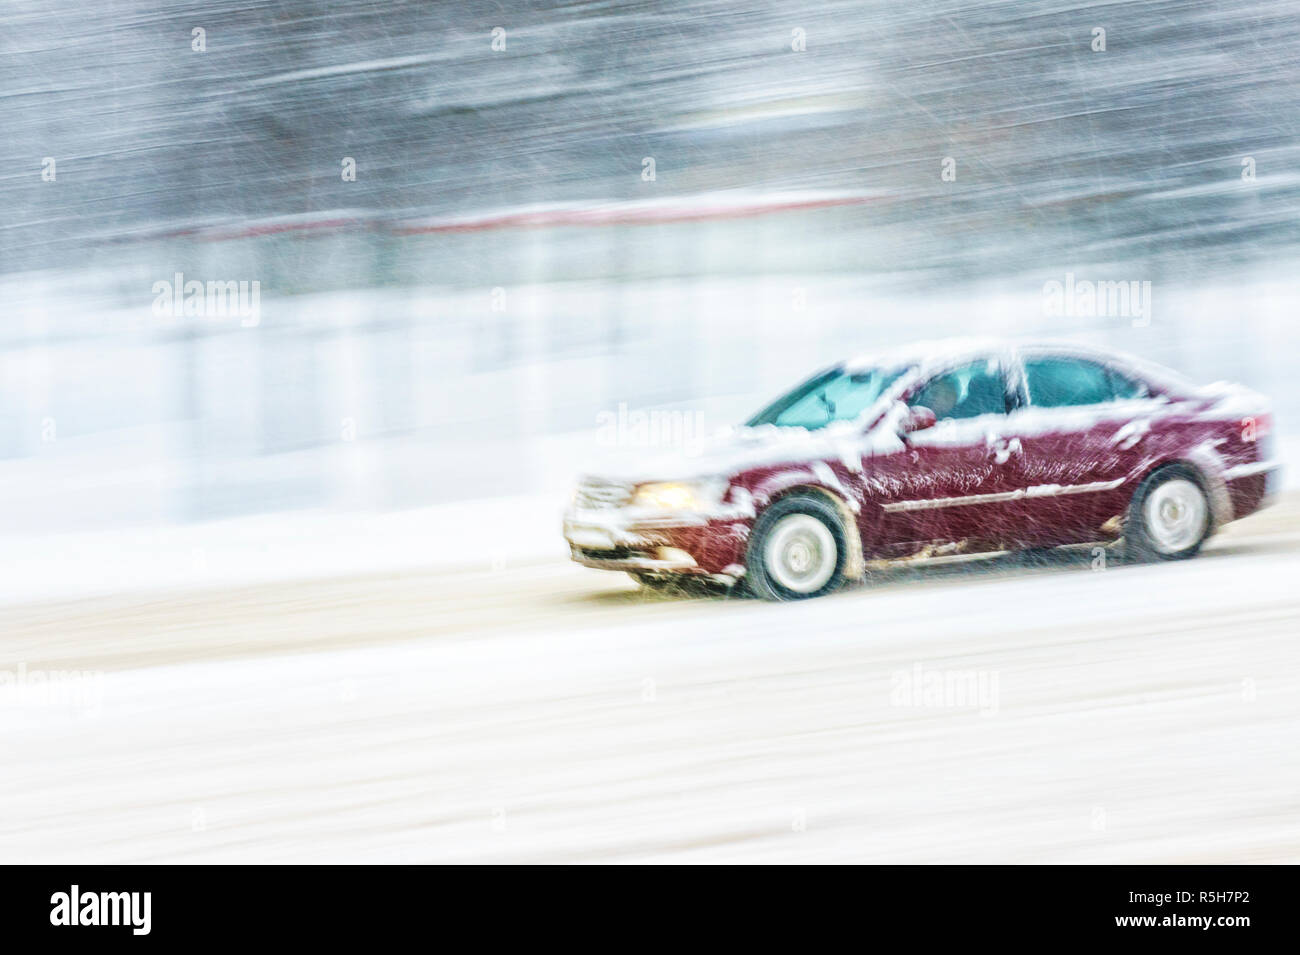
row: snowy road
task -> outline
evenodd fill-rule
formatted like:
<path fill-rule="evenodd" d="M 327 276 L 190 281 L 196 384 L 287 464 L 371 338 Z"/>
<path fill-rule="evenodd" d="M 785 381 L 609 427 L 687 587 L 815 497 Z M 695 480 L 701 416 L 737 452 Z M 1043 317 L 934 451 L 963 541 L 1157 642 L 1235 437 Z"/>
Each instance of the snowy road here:
<path fill-rule="evenodd" d="M 480 573 L 413 572 L 179 594 L 167 592 L 0 609 L 0 670 L 21 666 L 27 688 L 0 691 L 6 766 L 0 781 L 0 862 L 676 861 L 1077 862 L 1300 862 L 1300 753 L 1297 748 L 1300 593 L 1300 498 L 1294 496 L 1221 535 L 1199 560 L 1175 565 L 1094 567 L 1086 549 L 1033 568 L 1008 559 L 890 571 L 884 580 L 808 604 L 646 597 L 620 578 L 549 561 Z M 72 701 L 33 692 L 33 672 L 102 670 Z"/>

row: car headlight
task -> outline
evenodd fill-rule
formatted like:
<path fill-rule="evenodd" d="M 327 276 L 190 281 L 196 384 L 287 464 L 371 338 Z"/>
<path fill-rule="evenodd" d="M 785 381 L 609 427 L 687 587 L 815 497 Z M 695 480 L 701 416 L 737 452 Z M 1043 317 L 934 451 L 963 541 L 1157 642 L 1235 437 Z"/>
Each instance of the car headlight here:
<path fill-rule="evenodd" d="M 720 503 L 728 487 L 727 480 L 709 480 L 649 483 L 638 486 L 632 499 L 632 506 L 657 509 L 681 511 L 686 510 L 695 511 L 708 509 Z"/>

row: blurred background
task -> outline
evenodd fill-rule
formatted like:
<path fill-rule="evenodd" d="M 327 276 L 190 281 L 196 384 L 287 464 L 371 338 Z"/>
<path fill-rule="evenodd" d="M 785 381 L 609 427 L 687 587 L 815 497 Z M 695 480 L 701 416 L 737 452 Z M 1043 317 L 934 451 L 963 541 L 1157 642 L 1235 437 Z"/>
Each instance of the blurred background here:
<path fill-rule="evenodd" d="M 673 3 L 175 2 L 11 0 L 0 15 L 4 123 L 0 265 L 0 465 L 9 535 L 181 523 L 307 509 L 382 511 L 464 499 L 560 490 L 581 466 L 603 411 L 683 408 L 710 427 L 729 424 L 819 363 L 898 340 L 971 333 L 1083 337 L 1165 361 L 1196 377 L 1242 379 L 1294 409 L 1281 386 L 1293 339 L 1300 212 L 1300 14 L 1291 3 L 1134 2 L 1064 8 L 1052 3 Z M 1043 283 L 1079 279 L 1151 282 L 1150 320 L 1045 315 Z M 158 311 L 155 283 L 172 283 L 258 282 L 257 320 Z"/>
<path fill-rule="evenodd" d="M 0 16 L 0 725 L 9 761 L 0 783 L 0 862 L 521 861 L 1251 862 L 1296 860 L 1295 625 L 1300 522 L 1295 496 L 1226 530 L 1193 563 L 1126 567 L 1090 552 L 889 569 L 831 598 L 792 605 L 655 595 L 568 562 L 559 516 L 577 474 L 735 423 L 821 364 L 909 340 L 971 334 L 1066 337 L 1135 352 L 1204 381 L 1235 379 L 1272 396 L 1281 458 L 1296 459 L 1300 400 L 1292 386 L 1300 302 L 1300 7 L 1288 0 L 1110 2 L 479 2 L 408 0 L 5 0 Z M 1140 290 L 1141 309 L 1054 310 L 1049 288 L 1104 281 Z M 932 678 L 980 695 L 922 698 Z"/>

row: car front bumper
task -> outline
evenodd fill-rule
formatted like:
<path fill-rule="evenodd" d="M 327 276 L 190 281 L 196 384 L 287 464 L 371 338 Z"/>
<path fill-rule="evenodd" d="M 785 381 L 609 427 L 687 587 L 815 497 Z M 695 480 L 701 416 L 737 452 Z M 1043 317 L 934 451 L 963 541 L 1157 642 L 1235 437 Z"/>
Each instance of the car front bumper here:
<path fill-rule="evenodd" d="M 732 518 L 720 519 L 689 512 L 665 513 L 630 507 L 611 508 L 571 508 L 564 517 L 564 535 L 574 561 L 588 567 L 618 571 L 700 574 L 735 578 L 743 574 L 742 560 L 749 530 L 748 522 Z"/>

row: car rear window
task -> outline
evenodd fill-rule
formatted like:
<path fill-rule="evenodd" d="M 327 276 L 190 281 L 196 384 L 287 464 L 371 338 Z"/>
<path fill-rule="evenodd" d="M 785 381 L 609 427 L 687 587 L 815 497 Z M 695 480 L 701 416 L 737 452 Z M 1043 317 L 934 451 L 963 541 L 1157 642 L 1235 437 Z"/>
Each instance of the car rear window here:
<path fill-rule="evenodd" d="M 1067 358 L 1031 358 L 1024 361 L 1030 405 L 1047 408 L 1092 405 L 1111 401 L 1119 397 L 1136 397 L 1141 389 L 1137 383 L 1113 374 L 1101 365 L 1089 361 Z"/>

